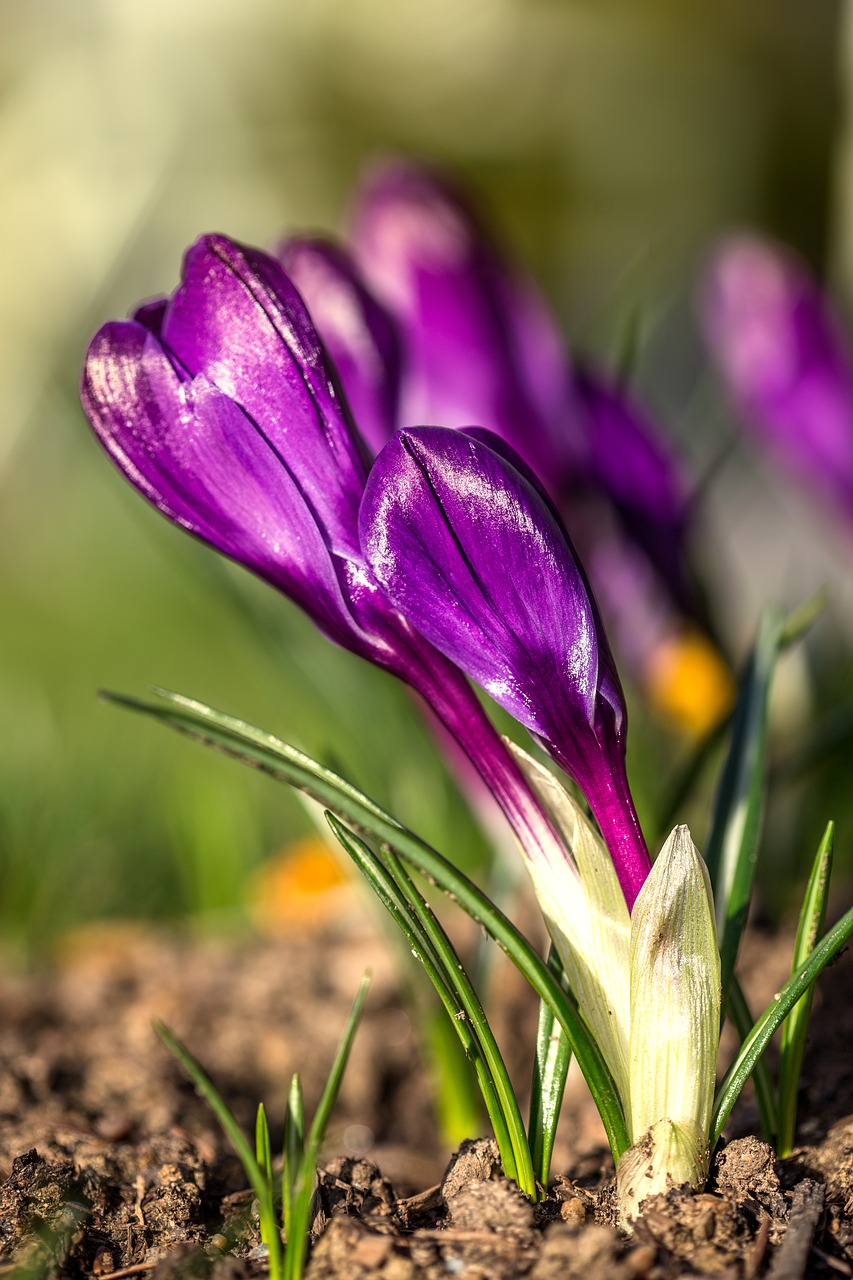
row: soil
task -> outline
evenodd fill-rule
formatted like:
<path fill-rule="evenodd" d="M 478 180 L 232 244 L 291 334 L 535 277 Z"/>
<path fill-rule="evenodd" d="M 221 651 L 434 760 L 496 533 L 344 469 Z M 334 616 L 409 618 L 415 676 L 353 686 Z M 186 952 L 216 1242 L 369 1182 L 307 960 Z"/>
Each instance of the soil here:
<path fill-rule="evenodd" d="M 438 1137 L 413 1027 L 404 1011 L 390 955 L 366 922 L 282 938 L 199 939 L 130 926 L 100 927 L 70 940 L 48 973 L 0 980 L 0 1277 L 206 1277 L 235 1280 L 267 1274 L 250 1191 L 215 1121 L 152 1031 L 151 1018 L 162 1018 L 201 1060 L 248 1133 L 258 1101 L 264 1099 L 277 1141 L 291 1072 L 300 1071 L 311 1114 L 364 967 L 373 969 L 371 991 L 325 1146 L 314 1209 L 308 1280 L 428 1280 L 487 1277 L 491 1280 L 665 1280 L 686 1275 L 776 1280 L 853 1275 L 853 1073 L 850 1061 L 853 963 L 847 954 L 824 975 L 815 1005 L 800 1110 L 800 1147 L 784 1162 L 754 1136 L 758 1122 L 750 1096 L 738 1106 L 704 1194 L 674 1190 L 649 1202 L 630 1240 L 613 1225 L 612 1162 L 582 1080 L 570 1078 L 548 1198 L 535 1208 L 501 1175 L 493 1141 L 474 1135 L 452 1157 Z M 758 937 L 745 954 L 744 983 L 758 1009 L 784 979 L 791 941 Z M 531 1044 L 536 1010 L 506 969 L 494 974 L 512 1031 L 507 1044 Z M 530 1069 L 520 1049 L 512 1068 L 522 1080 Z"/>

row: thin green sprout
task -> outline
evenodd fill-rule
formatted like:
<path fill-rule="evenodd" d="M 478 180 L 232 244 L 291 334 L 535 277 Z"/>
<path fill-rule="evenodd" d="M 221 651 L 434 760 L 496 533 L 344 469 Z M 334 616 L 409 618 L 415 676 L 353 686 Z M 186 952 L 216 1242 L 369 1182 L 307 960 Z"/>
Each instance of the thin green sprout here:
<path fill-rule="evenodd" d="M 798 1089 L 802 1067 L 814 988 L 810 988 L 792 1009 L 782 1028 L 779 1068 L 779 1107 L 778 1154 L 783 1157 L 789 1155 L 793 1146 L 795 1133 Z M 814 861 L 800 914 L 792 961 L 792 972 L 808 959 L 816 944 L 824 925 L 834 846 L 834 824 L 830 822 L 825 831 Z"/>
<path fill-rule="evenodd" d="M 256 1118 L 254 1151 L 228 1107 L 204 1070 L 186 1047 L 162 1022 L 155 1021 L 155 1030 L 211 1108 L 238 1157 L 257 1200 L 260 1234 L 267 1251 L 270 1280 L 301 1280 L 307 1255 L 312 1201 L 320 1149 L 348 1059 L 370 981 L 369 974 L 364 974 L 328 1076 L 307 1139 L 303 1142 L 302 1094 L 298 1076 L 294 1076 L 289 1093 L 285 1126 L 283 1169 L 279 1187 L 287 1247 L 283 1250 L 276 1205 L 277 1199 L 268 1123 L 263 1103 L 259 1105 Z"/>

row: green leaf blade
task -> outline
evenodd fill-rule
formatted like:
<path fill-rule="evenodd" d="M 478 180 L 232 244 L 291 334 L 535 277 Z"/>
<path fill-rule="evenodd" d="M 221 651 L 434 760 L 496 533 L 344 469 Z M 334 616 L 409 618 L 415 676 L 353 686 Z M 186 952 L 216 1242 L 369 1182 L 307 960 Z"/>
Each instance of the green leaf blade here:
<path fill-rule="evenodd" d="M 776 1096 L 770 1072 L 763 1055 L 756 1060 L 752 1073 L 761 1126 L 766 1141 L 773 1146 L 777 1140 L 779 1123 Z M 742 1045 L 750 1033 L 755 1022 L 742 988 L 737 978 L 733 977 L 730 983 L 726 1011 Z"/>
<path fill-rule="evenodd" d="M 257 1199 L 261 1237 L 268 1250 L 271 1280 L 282 1280 L 282 1249 L 274 1207 L 272 1182 L 223 1099 L 204 1070 L 188 1049 L 162 1021 L 154 1020 L 154 1029 L 168 1050 L 179 1063 L 202 1097 L 207 1102 L 232 1145 L 239 1159 Z M 267 1118 L 260 1119 L 260 1107 L 258 1124 L 264 1125 Z"/>
<path fill-rule="evenodd" d="M 564 1031 L 599 1110 L 612 1149 L 617 1158 L 628 1146 L 627 1128 L 621 1102 L 609 1070 L 596 1043 L 590 1035 L 573 1002 L 529 942 L 503 913 L 461 872 L 436 851 L 406 832 L 396 845 L 401 856 L 451 897 L 473 919 L 482 926 L 509 957 L 540 998 L 551 1008 Z"/>
<path fill-rule="evenodd" d="M 265 1109 L 262 1101 L 258 1106 L 256 1117 L 255 1144 L 257 1162 L 268 1185 L 272 1189 L 273 1180 L 272 1157 L 269 1127 Z"/>
<path fill-rule="evenodd" d="M 716 1093 L 712 1119 L 712 1145 L 718 1140 L 723 1127 L 746 1080 L 752 1072 L 755 1062 L 764 1051 L 773 1035 L 802 995 L 810 989 L 825 966 L 837 956 L 853 935 L 853 908 L 827 933 L 805 962 L 798 968 L 772 1003 L 759 1018 L 728 1070 Z"/>
<path fill-rule="evenodd" d="M 282 1161 L 282 1212 L 285 1240 L 292 1241 L 294 1232 L 293 1217 L 294 1200 L 297 1182 L 304 1159 L 304 1117 L 303 1094 L 300 1076 L 294 1072 L 288 1094 L 285 1114 Z"/>
<path fill-rule="evenodd" d="M 734 715 L 730 750 L 723 769 L 715 802 L 712 826 L 705 853 L 714 891 L 721 962 L 723 998 L 727 999 L 741 937 L 746 920 L 752 889 L 762 814 L 768 738 L 768 706 L 771 683 L 784 634 L 784 622 L 776 613 L 768 612 L 762 617 L 756 642 L 741 683 L 741 689 Z"/>
<path fill-rule="evenodd" d="M 529 1142 L 535 1173 L 540 1186 L 547 1188 L 556 1133 L 571 1057 L 571 1047 L 564 1031 L 551 1008 L 541 999 L 540 1004 L 531 1092 L 529 1127 Z M 553 944 L 547 961 L 558 981 L 562 981 L 562 967 Z"/>
<path fill-rule="evenodd" d="M 153 1024 L 155 1031 L 171 1054 L 179 1063 L 199 1093 L 211 1108 L 234 1149 L 256 1195 L 260 1196 L 267 1190 L 263 1172 L 249 1143 L 223 1099 L 204 1070 L 188 1049 L 162 1021 L 155 1020 Z"/>
<path fill-rule="evenodd" d="M 291 1231 L 288 1235 L 284 1261 L 284 1280 L 301 1280 L 307 1255 L 312 1204 L 317 1164 L 331 1113 L 336 1101 L 363 1009 L 370 983 L 370 972 L 364 973 L 307 1135 L 305 1139 L 304 1150 L 293 1186 L 293 1198 L 290 1219 Z"/>
<path fill-rule="evenodd" d="M 469 1023 L 492 1078 L 511 1146 L 516 1180 L 522 1191 L 532 1199 L 537 1199 L 537 1188 L 528 1141 L 517 1098 L 502 1056 L 482 1005 L 454 948 L 436 917 L 413 883 L 400 862 L 386 846 L 385 851 L 386 864 L 414 911 L 424 932 L 442 963 L 460 1007 Z"/>
<path fill-rule="evenodd" d="M 350 831 L 331 814 L 327 812 L 327 820 L 334 835 L 353 859 L 408 940 L 414 957 L 422 964 L 453 1025 L 465 1051 L 472 1058 L 486 1108 L 495 1133 L 505 1173 L 514 1180 L 517 1176 L 515 1148 L 498 1086 L 478 1035 L 477 1015 L 463 1003 L 456 985 L 454 970 L 462 969 L 458 957 L 440 954 L 424 924 L 391 872 L 357 835 Z"/>
<path fill-rule="evenodd" d="M 797 1097 L 804 1056 L 814 988 L 810 987 L 792 1009 L 782 1027 L 779 1069 L 779 1117 L 778 1154 L 782 1157 L 789 1155 L 793 1147 L 796 1123 Z M 827 826 L 815 857 L 800 914 L 792 962 L 792 973 L 805 963 L 814 949 L 824 925 L 834 848 L 834 825 L 831 821 Z"/>

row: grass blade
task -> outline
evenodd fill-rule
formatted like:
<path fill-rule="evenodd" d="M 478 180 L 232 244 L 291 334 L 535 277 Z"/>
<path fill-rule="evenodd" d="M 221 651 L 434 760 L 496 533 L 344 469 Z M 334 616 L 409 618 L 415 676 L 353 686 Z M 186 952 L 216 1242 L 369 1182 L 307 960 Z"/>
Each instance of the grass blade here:
<path fill-rule="evenodd" d="M 295 1073 L 292 1078 L 286 1106 L 284 1128 L 282 1170 L 282 1214 L 285 1240 L 293 1240 L 293 1210 L 295 1189 L 304 1156 L 304 1118 L 303 1093 L 299 1074 Z"/>
<path fill-rule="evenodd" d="M 371 978 L 370 972 L 366 971 L 362 978 L 329 1074 L 311 1124 L 305 1143 L 306 1158 L 313 1153 L 315 1163 L 324 1138 L 330 1115 L 337 1098 L 369 987 Z"/>
<path fill-rule="evenodd" d="M 853 934 L 853 908 L 827 933 L 804 963 L 800 965 L 779 994 L 756 1022 L 726 1074 L 716 1093 L 713 1111 L 711 1144 L 715 1144 L 745 1082 L 775 1032 L 797 1002 L 812 986 L 822 970 L 842 949 Z"/>
<path fill-rule="evenodd" d="M 745 923 L 751 895 L 762 813 L 767 747 L 767 709 L 771 682 L 783 635 L 784 623 L 778 615 L 768 612 L 762 617 L 756 642 L 741 683 L 740 693 L 734 714 L 731 746 L 722 774 L 715 803 L 711 833 L 707 844 L 706 859 L 714 890 L 720 955 L 723 997 L 726 1002 L 740 940 Z"/>
<path fill-rule="evenodd" d="M 612 1151 L 617 1159 L 629 1145 L 623 1109 L 613 1079 L 597 1045 L 591 1036 L 573 1001 L 529 942 L 512 923 L 466 876 L 435 850 L 407 833 L 407 839 L 395 845 L 400 855 L 451 897 L 473 919 L 482 926 L 505 952 L 536 993 L 553 1011 L 564 1032 L 592 1094 L 605 1128 Z"/>
<path fill-rule="evenodd" d="M 306 1139 L 298 1175 L 295 1181 L 291 1218 L 291 1230 L 286 1247 L 284 1280 L 301 1280 L 307 1254 L 311 1211 L 317 1163 L 330 1116 L 338 1094 L 366 997 L 370 981 L 370 973 L 365 973 L 362 979 Z"/>
<path fill-rule="evenodd" d="M 629 1147 L 624 1112 L 609 1071 L 575 1006 L 530 943 L 508 919 L 474 884 L 448 861 L 346 781 L 295 748 L 246 723 L 180 695 L 158 690 L 166 705 L 153 704 L 127 695 L 103 693 L 104 699 L 152 717 L 191 738 L 215 748 L 305 792 L 356 828 L 393 847 L 402 858 L 458 901 L 467 914 L 480 923 L 506 953 L 539 996 L 551 1007 L 565 1032 L 599 1110 L 616 1159 Z"/>
<path fill-rule="evenodd" d="M 488 1114 L 494 1130 L 506 1176 L 517 1180 L 518 1171 L 513 1140 L 496 1081 L 477 1034 L 478 1017 L 467 1010 L 458 993 L 450 969 L 462 969 L 461 962 L 450 947 L 454 959 L 448 962 L 439 954 L 407 896 L 390 871 L 364 842 L 329 814 L 327 819 L 334 834 L 358 867 L 404 934 L 416 959 L 420 961 L 448 1014 L 466 1053 L 472 1060 Z"/>
<path fill-rule="evenodd" d="M 185 736 L 210 746 L 297 788 L 326 808 L 355 824 L 357 828 L 382 837 L 375 829 L 389 823 L 391 829 L 403 831 L 403 826 L 347 781 L 293 746 L 237 718 L 215 710 L 200 702 L 163 689 L 154 689 L 155 694 L 164 700 L 165 705 L 150 703 L 132 696 L 106 691 L 99 693 L 103 700 L 157 719 Z"/>
<path fill-rule="evenodd" d="M 234 1149 L 258 1201 L 258 1207 L 261 1237 L 268 1250 L 269 1267 L 271 1280 L 279 1280 L 282 1275 L 281 1256 L 281 1244 L 274 1207 L 272 1184 L 268 1179 L 251 1146 L 223 1099 L 202 1067 L 186 1047 L 162 1021 L 154 1020 L 154 1029 L 166 1047 L 179 1063 L 199 1093 L 210 1107 Z"/>
<path fill-rule="evenodd" d="M 255 1193 L 261 1199 L 266 1189 L 263 1172 L 249 1143 L 229 1109 L 202 1067 L 186 1047 L 162 1021 L 155 1020 L 153 1025 L 157 1034 L 191 1080 L 198 1092 L 210 1106 L 236 1153 Z"/>
<path fill-rule="evenodd" d="M 571 1048 L 564 1032 L 550 1007 L 544 1002 L 540 1002 L 533 1075 L 532 1079 L 529 1127 L 529 1143 L 537 1180 L 543 1188 L 547 1187 L 556 1132 L 571 1056 Z M 547 962 L 558 980 L 562 980 L 562 968 L 556 951 L 552 945 Z"/>
<path fill-rule="evenodd" d="M 386 845 L 383 851 L 384 860 L 402 893 L 410 904 L 424 933 L 441 961 L 459 1005 L 470 1025 L 493 1081 L 511 1145 L 516 1170 L 515 1179 L 522 1191 L 534 1201 L 537 1197 L 537 1188 L 527 1136 L 518 1101 L 502 1056 L 478 996 L 455 950 L 440 923 L 414 884 L 400 861 Z M 328 819 L 336 833 L 341 824 L 330 814 Z"/>
<path fill-rule="evenodd" d="M 273 1183 L 272 1156 L 268 1121 L 263 1103 L 259 1103 L 256 1116 L 255 1143 L 257 1162 L 268 1186 L 272 1189 Z"/>
<path fill-rule="evenodd" d="M 778 1155 L 782 1157 L 789 1155 L 794 1144 L 798 1090 L 814 990 L 812 986 L 794 1006 L 783 1026 L 780 1046 Z M 827 826 L 814 861 L 800 915 L 792 962 L 792 972 L 804 963 L 813 950 L 823 929 L 832 863 L 834 839 L 834 825 L 831 821 Z"/>

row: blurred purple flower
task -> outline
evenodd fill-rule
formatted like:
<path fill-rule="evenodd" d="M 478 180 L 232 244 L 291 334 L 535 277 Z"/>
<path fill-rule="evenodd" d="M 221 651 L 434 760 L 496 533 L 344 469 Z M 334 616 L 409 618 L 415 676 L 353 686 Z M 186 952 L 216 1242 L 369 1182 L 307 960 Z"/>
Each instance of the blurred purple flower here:
<path fill-rule="evenodd" d="M 336 369 L 361 434 L 376 454 L 398 427 L 401 371 L 400 339 L 396 323 L 366 287 L 349 254 L 339 246 L 317 238 L 295 237 L 282 242 L 276 254 L 287 275 L 299 291 Z"/>
<path fill-rule="evenodd" d="M 582 486 L 587 488 L 614 512 L 623 535 L 626 562 L 635 562 L 644 558 L 657 575 L 656 594 L 663 586 L 680 612 L 688 616 L 695 613 L 696 602 L 684 568 L 684 549 L 689 517 L 686 483 L 670 451 L 664 445 L 652 423 L 616 383 L 588 370 L 576 370 L 573 385 L 573 400 L 578 418 L 584 423 L 579 483 L 569 480 L 563 505 L 568 511 Z M 631 623 L 627 620 L 624 630 L 630 633 Z"/>
<path fill-rule="evenodd" d="M 438 427 L 402 431 L 384 448 L 369 476 L 360 515 L 361 543 L 375 577 L 411 623 L 526 727 L 581 788 L 603 833 L 630 908 L 651 865 L 629 791 L 625 767 L 625 710 L 623 696 L 600 618 L 576 555 L 552 505 L 526 471 L 512 465 L 500 440 L 490 449 L 483 431 L 474 436 Z"/>
<path fill-rule="evenodd" d="M 404 349 L 404 370 L 400 425 L 440 423 L 451 428 L 484 425 L 508 441 L 550 487 L 559 485 L 572 459 L 572 444 L 566 420 L 569 376 L 560 342 L 547 310 L 531 284 L 506 268 L 461 196 L 430 171 L 406 161 L 397 161 L 370 171 L 358 195 L 353 220 L 354 254 L 369 287 L 400 324 Z"/>
<path fill-rule="evenodd" d="M 700 295 L 700 313 L 706 337 L 737 412 L 786 467 L 831 497 L 848 519 L 853 521 L 853 361 L 832 312 L 804 264 L 794 254 L 769 240 L 743 235 L 723 243 L 710 262 Z"/>
<path fill-rule="evenodd" d="M 461 197 L 430 172 L 402 160 L 373 171 L 363 188 L 355 215 L 355 246 L 360 266 L 347 251 L 322 241 L 297 238 L 283 243 L 277 256 L 298 287 L 335 365 L 362 431 L 377 452 L 399 426 L 438 421 L 447 426 L 470 428 L 475 422 L 497 431 L 542 479 L 571 526 L 602 602 L 619 652 L 662 710 L 689 732 L 702 734 L 727 711 L 733 684 L 725 666 L 694 620 L 702 615 L 682 561 L 688 513 L 685 483 L 672 455 L 651 424 L 620 388 L 600 375 L 571 368 L 546 305 L 532 285 L 505 265 Z M 684 679 L 671 689 L 661 677 L 660 652 L 677 653 L 688 644 L 695 697 L 687 697 Z M 703 680 L 694 679 L 699 654 Z"/>
<path fill-rule="evenodd" d="M 354 251 L 368 285 L 399 321 L 403 338 L 403 381 L 401 426 L 438 423 L 455 429 L 482 425 L 505 439 L 538 475 L 561 510 L 580 488 L 595 492 L 615 510 L 629 538 L 637 542 L 667 582 L 679 607 L 686 607 L 689 596 L 681 563 L 687 509 L 685 485 L 674 457 L 652 425 L 620 389 L 597 374 L 573 370 L 546 304 L 531 282 L 506 265 L 462 197 L 441 177 L 409 162 L 399 160 L 371 171 L 359 192 L 353 222 Z"/>
<path fill-rule="evenodd" d="M 468 755 L 502 807 L 528 857 L 563 858 L 562 850 L 530 789 L 460 671 L 418 634 L 379 588 L 361 553 L 356 520 L 366 478 L 363 450 L 330 363 L 298 293 L 274 259 L 219 236 L 207 236 L 191 247 L 185 258 L 182 282 L 171 299 L 142 306 L 131 321 L 107 323 L 94 337 L 87 355 L 81 391 L 85 411 L 102 445 L 130 481 L 167 517 L 276 587 L 302 607 L 331 639 L 405 680 L 417 690 Z"/>

